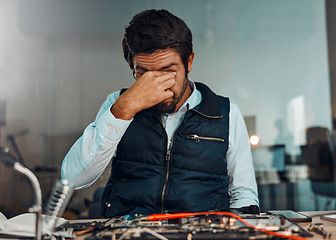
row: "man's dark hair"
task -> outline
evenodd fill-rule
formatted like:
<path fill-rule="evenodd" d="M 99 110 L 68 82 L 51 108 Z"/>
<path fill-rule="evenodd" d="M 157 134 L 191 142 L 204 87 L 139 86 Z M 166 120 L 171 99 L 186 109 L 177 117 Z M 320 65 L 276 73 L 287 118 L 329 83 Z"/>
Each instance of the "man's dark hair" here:
<path fill-rule="evenodd" d="M 188 59 L 193 50 L 192 41 L 192 33 L 184 21 L 172 14 L 166 10 L 158 10 L 152 9 L 143 11 L 135 15 L 125 29 L 124 37 L 122 41 L 122 46 L 124 57 L 128 63 L 133 72 L 135 71 L 133 63 L 134 55 L 142 53 L 150 54 L 160 50 L 171 48 L 178 52 L 184 65 L 187 75 L 188 71 Z"/>

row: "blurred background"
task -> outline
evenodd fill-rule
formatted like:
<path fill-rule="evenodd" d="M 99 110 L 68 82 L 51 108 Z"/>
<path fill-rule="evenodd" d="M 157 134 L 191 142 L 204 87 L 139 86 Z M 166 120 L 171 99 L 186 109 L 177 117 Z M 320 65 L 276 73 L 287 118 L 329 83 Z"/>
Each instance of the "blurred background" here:
<path fill-rule="evenodd" d="M 204 82 L 217 93 L 228 97 L 239 106 L 244 116 L 250 136 L 256 136 L 258 140 L 251 145 L 259 189 L 261 210 L 279 209 L 310 210 L 335 209 L 336 187 L 326 188 L 326 194 L 320 194 L 314 190 L 313 182 L 333 184 L 334 172 L 330 172 L 334 165 L 334 135 L 336 112 L 336 89 L 333 71 L 335 63 L 335 20 L 331 13 L 336 13 L 336 7 L 331 0 L 188 0 L 43 0 L 0 0 L 0 146 L 9 148 L 13 154 L 36 174 L 40 182 L 45 201 L 55 180 L 60 178 L 60 168 L 64 156 L 89 123 L 93 121 L 101 105 L 109 93 L 131 86 L 133 82 L 132 74 L 122 55 L 121 44 L 124 28 L 135 14 L 142 10 L 153 8 L 166 9 L 184 20 L 193 32 L 195 58 L 190 80 Z M 26 178 L 0 164 L 0 211 L 9 216 L 24 212 L 33 204 L 32 188 Z M 97 190 L 104 186 L 109 175 L 110 166 L 92 187 L 75 192 L 68 208 L 74 218 L 90 216 L 89 208 L 98 201 L 94 197 Z M 313 128 L 311 135 L 306 133 Z"/>

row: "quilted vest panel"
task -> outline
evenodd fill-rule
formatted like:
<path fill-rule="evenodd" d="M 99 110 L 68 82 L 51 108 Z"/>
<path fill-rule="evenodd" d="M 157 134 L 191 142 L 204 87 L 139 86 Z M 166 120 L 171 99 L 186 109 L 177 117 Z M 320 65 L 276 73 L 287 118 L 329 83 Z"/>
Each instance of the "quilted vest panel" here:
<path fill-rule="evenodd" d="M 187 111 L 183 120 L 174 134 L 170 152 L 167 148 L 167 135 L 158 115 L 150 109 L 144 110 L 136 115 L 119 144 L 112 165 L 111 175 L 104 191 L 103 195 L 101 211 L 104 217 L 111 217 L 129 214 L 141 214 L 145 215 L 166 212 L 172 213 L 177 212 L 195 212 L 229 208 L 228 181 L 226 154 L 228 147 L 229 123 L 229 100 L 214 94 L 205 85 L 196 84 L 197 88 L 201 91 L 204 100 L 196 107 Z"/>

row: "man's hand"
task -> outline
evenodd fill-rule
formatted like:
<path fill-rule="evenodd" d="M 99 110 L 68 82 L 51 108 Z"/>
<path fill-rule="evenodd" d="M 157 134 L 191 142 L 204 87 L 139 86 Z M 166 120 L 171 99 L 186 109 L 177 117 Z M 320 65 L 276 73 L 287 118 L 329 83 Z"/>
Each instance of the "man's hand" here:
<path fill-rule="evenodd" d="M 118 98 L 111 108 L 111 112 L 116 118 L 120 119 L 129 120 L 133 118 L 135 114 L 143 110 L 151 107 L 167 99 L 171 98 L 175 95 L 171 90 L 172 87 L 174 87 L 175 83 L 176 72 L 152 71 L 147 71 L 135 81 L 135 83 L 124 93 Z"/>

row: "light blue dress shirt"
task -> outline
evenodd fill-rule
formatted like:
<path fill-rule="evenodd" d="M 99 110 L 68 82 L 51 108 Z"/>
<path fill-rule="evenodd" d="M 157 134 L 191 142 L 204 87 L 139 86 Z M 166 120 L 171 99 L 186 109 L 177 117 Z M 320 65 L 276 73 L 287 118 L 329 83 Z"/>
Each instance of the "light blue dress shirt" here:
<path fill-rule="evenodd" d="M 76 189 L 84 188 L 89 186 L 99 178 L 115 154 L 118 144 L 132 120 L 126 120 L 116 119 L 110 111 L 112 105 L 120 95 L 120 90 L 109 95 L 99 111 L 94 122 L 87 126 L 83 134 L 72 147 L 64 159 L 62 166 L 62 178 L 67 179 L 74 184 Z M 227 153 L 227 157 L 229 181 L 230 208 L 239 208 L 244 206 L 255 205 L 259 206 L 257 187 L 252 160 L 248 135 L 243 117 L 239 109 L 234 103 L 230 102 L 229 129 L 229 147 Z M 200 103 L 202 99 L 202 95 L 196 88 L 195 84 L 193 84 L 193 92 L 176 113 L 170 114 L 163 114 L 161 118 L 166 130 L 168 137 L 168 149 L 174 132 L 178 126 L 187 110 L 193 108 Z"/>

